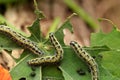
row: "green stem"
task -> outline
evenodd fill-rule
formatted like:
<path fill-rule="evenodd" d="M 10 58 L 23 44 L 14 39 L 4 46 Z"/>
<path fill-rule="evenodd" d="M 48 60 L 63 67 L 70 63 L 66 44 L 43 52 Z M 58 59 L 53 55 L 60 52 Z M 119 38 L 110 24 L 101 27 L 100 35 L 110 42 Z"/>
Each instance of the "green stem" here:
<path fill-rule="evenodd" d="M 48 37 L 50 32 L 55 32 L 60 21 L 60 18 L 58 17 L 56 17 L 53 22 L 51 26 L 50 27 L 49 31 L 47 33 L 46 40 Z"/>
<path fill-rule="evenodd" d="M 40 20 L 45 18 L 45 16 L 42 11 L 39 10 L 38 7 L 36 0 L 34 0 L 35 13 L 37 16 L 37 18 L 41 19 Z"/>
<path fill-rule="evenodd" d="M 100 23 L 102 21 L 107 21 L 111 24 L 114 25 L 112 26 L 116 28 L 117 27 L 111 20 L 104 18 L 100 18 L 98 19 Z"/>
<path fill-rule="evenodd" d="M 99 25 L 95 23 L 95 21 L 91 18 L 93 17 L 91 17 L 79 6 L 72 0 L 64 0 L 64 1 L 68 7 L 78 14 L 78 16 L 82 18 L 83 20 L 89 24 L 92 29 L 96 29 L 100 26 Z"/>

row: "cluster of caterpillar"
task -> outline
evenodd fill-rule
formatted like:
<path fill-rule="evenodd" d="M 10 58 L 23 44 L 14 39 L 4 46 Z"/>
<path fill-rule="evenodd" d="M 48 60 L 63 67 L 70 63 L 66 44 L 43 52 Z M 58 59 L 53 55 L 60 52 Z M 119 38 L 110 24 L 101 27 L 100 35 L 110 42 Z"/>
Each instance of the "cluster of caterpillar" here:
<path fill-rule="evenodd" d="M 33 59 L 28 61 L 28 64 L 33 65 L 39 65 L 47 63 L 56 63 L 60 61 L 63 57 L 63 50 L 60 44 L 54 35 L 54 33 L 49 33 L 49 39 L 50 39 L 53 46 L 55 47 L 56 51 L 55 55 L 51 56 L 47 56 Z"/>
<path fill-rule="evenodd" d="M 45 53 L 43 51 L 38 48 L 37 44 L 34 44 L 36 43 L 32 41 L 23 36 L 19 33 L 16 32 L 7 26 L 3 25 L 0 25 L 0 33 L 2 33 L 6 35 L 12 39 L 14 41 L 19 44 L 19 45 L 24 47 L 25 48 L 26 48 L 36 54 L 40 56 L 41 56 Z M 53 46 L 55 47 L 56 51 L 55 55 L 53 56 L 49 56 L 37 58 L 30 60 L 28 62 L 29 65 L 40 65 L 46 63 L 51 63 L 58 62 L 62 59 L 63 55 L 63 50 L 60 44 L 54 35 L 54 33 L 50 33 L 49 35 L 49 39 L 50 39 Z"/>
<path fill-rule="evenodd" d="M 43 51 L 39 49 L 35 42 L 32 41 L 23 36 L 19 33 L 16 32 L 7 26 L 3 25 L 0 25 L 0 33 L 2 33 L 8 36 L 14 41 L 25 48 L 26 48 L 36 54 L 41 56 L 45 53 Z M 60 61 L 63 57 L 63 51 L 62 47 L 55 36 L 54 37 L 54 33 L 50 33 L 49 36 L 49 38 L 52 44 L 55 48 L 56 51 L 54 55 L 52 56 L 48 56 L 36 58 L 28 61 L 27 63 L 30 65 L 41 65 L 47 63 L 55 63 Z M 83 50 L 77 42 L 73 41 L 72 42 L 71 40 L 70 45 L 74 50 L 80 58 L 82 58 L 90 68 L 92 76 L 92 80 L 98 80 L 98 68 L 97 64 L 94 59 L 94 58 L 91 57 L 90 54 L 89 54 Z"/>

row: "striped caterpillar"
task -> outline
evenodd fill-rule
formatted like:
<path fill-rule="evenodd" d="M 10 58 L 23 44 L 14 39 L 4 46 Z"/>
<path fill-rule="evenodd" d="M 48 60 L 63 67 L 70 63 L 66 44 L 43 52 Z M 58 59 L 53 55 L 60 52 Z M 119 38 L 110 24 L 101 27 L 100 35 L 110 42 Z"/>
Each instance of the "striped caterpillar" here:
<path fill-rule="evenodd" d="M 44 52 L 38 48 L 37 44 L 34 44 L 36 43 L 32 41 L 23 36 L 19 33 L 16 32 L 7 26 L 3 25 L 0 25 L 0 33 L 2 33 L 6 35 L 11 38 L 11 39 L 17 43 L 21 46 L 27 49 L 40 56 L 42 56 Z"/>
<path fill-rule="evenodd" d="M 53 46 L 55 47 L 56 51 L 55 55 L 51 56 L 47 56 L 33 59 L 28 61 L 28 64 L 31 65 L 39 65 L 47 63 L 56 63 L 60 61 L 63 57 L 63 50 L 61 46 L 58 41 L 54 35 L 54 33 L 49 33 L 49 38 Z"/>
<path fill-rule="evenodd" d="M 85 49 L 84 51 L 77 42 L 73 41 L 72 42 L 71 40 L 70 45 L 74 50 L 79 57 L 83 59 L 81 60 L 84 60 L 88 65 L 91 71 L 92 79 L 93 80 L 99 80 L 98 77 L 98 68 L 97 64 L 94 59 L 90 56 L 91 55 L 86 52 L 85 53 Z"/>

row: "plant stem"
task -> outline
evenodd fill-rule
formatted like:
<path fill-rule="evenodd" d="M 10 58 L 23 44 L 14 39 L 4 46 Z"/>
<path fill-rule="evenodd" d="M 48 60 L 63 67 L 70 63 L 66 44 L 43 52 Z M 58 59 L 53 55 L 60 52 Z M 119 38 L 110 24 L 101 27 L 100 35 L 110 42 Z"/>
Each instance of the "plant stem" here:
<path fill-rule="evenodd" d="M 58 25 L 60 21 L 60 18 L 58 17 L 56 17 L 53 22 L 51 26 L 50 27 L 49 31 L 47 33 L 46 40 L 48 37 L 50 32 L 55 32 L 55 30 L 56 30 Z"/>
<path fill-rule="evenodd" d="M 91 18 L 93 17 L 91 17 L 79 6 L 72 0 L 64 0 L 64 1 L 68 7 L 78 14 L 78 16 L 82 18 L 84 21 L 88 23 L 88 26 L 89 24 L 92 29 L 96 29 L 99 28 L 99 25 L 95 23 L 95 21 Z"/>

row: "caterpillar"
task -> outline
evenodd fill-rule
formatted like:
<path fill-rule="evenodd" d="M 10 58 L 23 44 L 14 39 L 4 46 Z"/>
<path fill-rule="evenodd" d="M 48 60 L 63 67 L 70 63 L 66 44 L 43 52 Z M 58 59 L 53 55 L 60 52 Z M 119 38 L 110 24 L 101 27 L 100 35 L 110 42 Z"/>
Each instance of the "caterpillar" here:
<path fill-rule="evenodd" d="M 62 47 L 55 36 L 54 37 L 54 33 L 49 33 L 49 38 L 52 44 L 55 48 L 56 52 L 55 55 L 51 56 L 47 56 L 33 59 L 28 61 L 28 64 L 31 65 L 41 65 L 47 63 L 56 63 L 60 61 L 63 57 L 63 51 Z"/>
<path fill-rule="evenodd" d="M 8 36 L 9 38 L 10 36 L 10 40 L 11 39 L 17 43 L 21 46 L 27 49 L 40 56 L 41 56 L 45 53 L 43 51 L 39 49 L 36 43 L 28 39 L 19 33 L 15 32 L 14 30 L 9 27 L 4 25 L 0 25 L 0 33 L 2 33 Z"/>
<path fill-rule="evenodd" d="M 81 46 L 80 48 L 80 46 L 77 42 L 73 41 L 72 42 L 71 40 L 70 45 L 74 50 L 79 57 L 83 59 L 82 60 L 86 62 L 90 69 L 91 70 L 92 80 L 99 80 L 98 75 L 98 68 L 97 64 L 94 59 L 95 58 L 92 58 L 90 54 L 89 54 L 84 50 L 83 50 Z"/>

